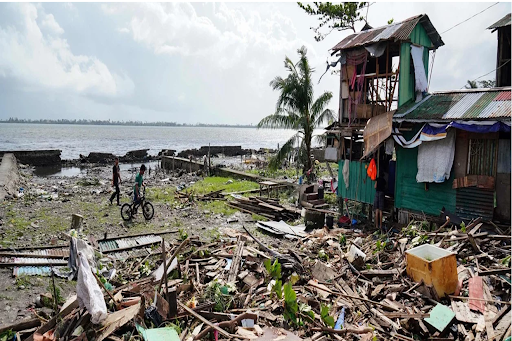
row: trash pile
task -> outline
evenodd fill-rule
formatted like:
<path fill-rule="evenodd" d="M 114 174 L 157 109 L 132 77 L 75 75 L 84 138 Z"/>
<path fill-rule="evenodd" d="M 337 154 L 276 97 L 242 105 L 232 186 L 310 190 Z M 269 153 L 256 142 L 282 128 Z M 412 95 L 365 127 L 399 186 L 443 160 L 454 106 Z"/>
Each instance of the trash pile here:
<path fill-rule="evenodd" d="M 39 316 L 0 328 L 0 337 L 10 332 L 6 340 L 114 340 L 218 340 L 222 339 L 289 340 L 460 340 L 504 340 L 511 335 L 510 227 L 505 229 L 477 219 L 466 226 L 453 226 L 448 222 L 432 232 L 425 222 L 413 222 L 400 230 L 394 229 L 385 234 L 367 232 L 351 229 L 319 229 L 307 232 L 281 222 L 259 222 L 259 226 L 265 233 L 273 229 L 276 243 L 265 245 L 246 228 L 242 230 L 226 229 L 222 237 L 211 243 L 188 237 L 172 241 L 170 237 L 161 237 L 166 233 L 119 237 L 108 240 L 84 240 L 71 235 L 67 269 L 61 270 L 77 280 L 76 293 L 62 304 L 49 295 L 56 312 L 49 320 Z M 277 250 L 279 244 L 287 251 Z M 294 238 L 277 239 L 287 235 Z"/>

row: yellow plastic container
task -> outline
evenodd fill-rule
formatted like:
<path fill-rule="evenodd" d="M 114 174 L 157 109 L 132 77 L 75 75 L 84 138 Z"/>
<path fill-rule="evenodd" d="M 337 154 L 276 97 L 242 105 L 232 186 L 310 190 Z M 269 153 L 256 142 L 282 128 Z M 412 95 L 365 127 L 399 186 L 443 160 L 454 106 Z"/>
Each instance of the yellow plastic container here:
<path fill-rule="evenodd" d="M 406 269 L 408 276 L 418 283 L 422 280 L 427 285 L 432 285 L 435 289 L 439 297 L 454 293 L 456 289 L 458 281 L 457 270 L 456 254 L 441 248 L 429 244 L 425 244 L 407 251 L 406 252 L 406 259 L 407 265 Z"/>

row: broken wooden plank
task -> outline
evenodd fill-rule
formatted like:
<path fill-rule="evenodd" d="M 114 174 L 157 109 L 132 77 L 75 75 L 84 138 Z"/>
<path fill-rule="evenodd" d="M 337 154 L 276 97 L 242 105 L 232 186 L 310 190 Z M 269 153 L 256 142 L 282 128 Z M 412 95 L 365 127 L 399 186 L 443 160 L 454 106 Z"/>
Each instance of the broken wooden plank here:
<path fill-rule="evenodd" d="M 238 274 L 240 265 L 241 264 L 244 247 L 244 243 L 245 243 L 242 237 L 243 236 L 239 236 L 237 245 L 231 265 L 228 276 L 228 283 L 234 283 Z"/>
<path fill-rule="evenodd" d="M 469 296 L 473 298 L 483 299 L 483 284 L 482 277 L 478 276 L 469 279 L 468 282 L 469 292 Z M 472 310 L 477 310 L 484 314 L 485 312 L 485 305 L 483 301 L 470 299 L 469 302 L 469 308 Z"/>

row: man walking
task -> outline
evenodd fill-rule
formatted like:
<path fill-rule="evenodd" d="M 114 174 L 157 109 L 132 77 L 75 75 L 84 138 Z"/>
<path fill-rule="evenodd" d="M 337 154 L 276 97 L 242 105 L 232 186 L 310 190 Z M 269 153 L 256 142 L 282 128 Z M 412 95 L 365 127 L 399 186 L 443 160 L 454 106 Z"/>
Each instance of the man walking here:
<path fill-rule="evenodd" d="M 120 194 L 119 185 L 121 182 L 120 174 L 119 169 L 119 160 L 117 156 L 115 159 L 115 164 L 113 167 L 113 175 L 112 186 L 116 187 L 115 188 L 115 191 L 110 198 L 110 204 L 112 205 L 114 197 L 118 196 L 117 197 L 117 205 L 120 206 Z"/>

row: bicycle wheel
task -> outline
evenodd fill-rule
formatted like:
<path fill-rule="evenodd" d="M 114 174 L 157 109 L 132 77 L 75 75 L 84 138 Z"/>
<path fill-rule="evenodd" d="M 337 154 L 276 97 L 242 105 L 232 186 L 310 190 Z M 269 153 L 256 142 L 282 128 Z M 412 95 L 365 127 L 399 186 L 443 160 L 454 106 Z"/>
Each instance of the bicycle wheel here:
<path fill-rule="evenodd" d="M 154 210 L 153 205 L 149 202 L 145 202 L 143 206 L 143 215 L 146 220 L 150 220 L 153 216 L 154 214 Z"/>
<path fill-rule="evenodd" d="M 121 207 L 121 215 L 123 220 L 125 221 L 129 221 L 132 217 L 132 209 L 130 204 L 126 203 Z"/>

